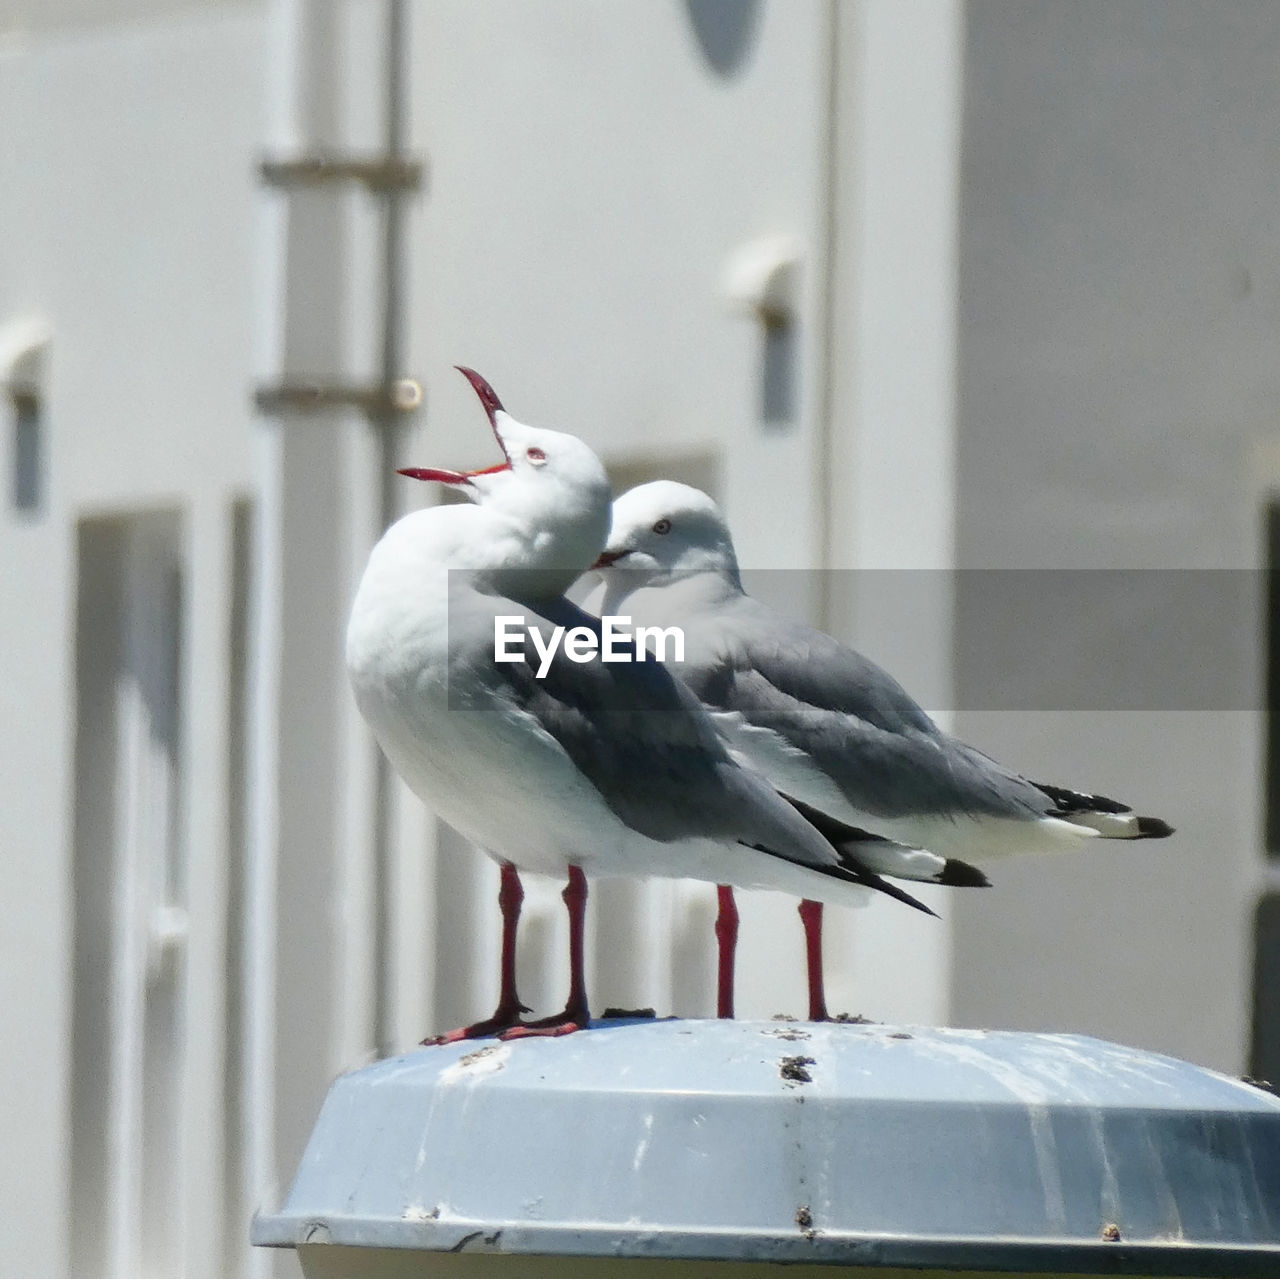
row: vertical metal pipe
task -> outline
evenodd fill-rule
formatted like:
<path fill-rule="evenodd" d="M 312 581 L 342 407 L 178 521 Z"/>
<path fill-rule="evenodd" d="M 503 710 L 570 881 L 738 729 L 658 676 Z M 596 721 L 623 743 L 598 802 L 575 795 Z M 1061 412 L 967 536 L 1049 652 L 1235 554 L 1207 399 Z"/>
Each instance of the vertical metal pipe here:
<path fill-rule="evenodd" d="M 278 874 L 279 810 L 281 609 L 277 591 L 282 577 L 281 490 L 283 443 L 281 430 L 258 430 L 254 443 L 257 480 L 255 526 L 251 555 L 246 699 L 248 703 L 245 786 L 247 1004 L 245 1034 L 247 1139 L 244 1198 L 249 1203 L 275 1202 L 278 1196 L 276 1066 L 275 1039 L 278 921 L 276 886 Z M 270 8 L 267 26 L 266 143 L 284 151 L 297 147 L 300 125 L 297 105 L 303 22 L 298 0 L 277 0 Z M 288 249 L 288 216 L 283 201 L 266 201 L 261 212 L 259 372 L 274 376 L 284 369 L 285 336 L 279 313 L 284 304 Z M 262 1249 L 251 1249 L 242 1273 L 245 1279 L 267 1279 L 272 1267 Z"/>
<path fill-rule="evenodd" d="M 381 379 L 386 407 L 372 419 L 379 436 L 379 528 L 388 526 L 397 514 L 394 478 L 399 452 L 401 418 L 390 406 L 391 393 L 403 367 L 403 192 L 392 188 L 384 196 L 381 295 Z M 374 983 L 372 1041 L 379 1056 L 389 1055 L 393 1048 L 392 978 L 394 957 L 393 894 L 393 850 L 391 834 L 392 777 L 387 759 L 375 746 L 374 805 L 372 838 L 374 865 Z M 402 157 L 405 150 L 407 19 L 405 0 L 387 0 L 384 59 L 384 152 L 390 162 Z"/>
<path fill-rule="evenodd" d="M 840 75 L 850 73 L 842 58 L 839 0 L 829 0 L 823 12 L 823 46 L 825 50 L 821 190 L 821 209 L 817 253 L 819 269 L 813 273 L 818 296 L 814 310 L 818 328 L 814 360 L 814 381 L 817 389 L 814 443 L 818 481 L 814 510 L 816 553 L 813 561 L 819 568 L 819 586 L 813 601 L 816 625 L 830 630 L 835 612 L 830 577 L 835 561 L 833 542 L 831 476 L 835 431 L 835 398 L 832 382 L 836 319 L 835 315 L 837 284 L 834 279 L 841 231 L 837 213 L 839 148 L 842 140 L 840 125 Z"/>

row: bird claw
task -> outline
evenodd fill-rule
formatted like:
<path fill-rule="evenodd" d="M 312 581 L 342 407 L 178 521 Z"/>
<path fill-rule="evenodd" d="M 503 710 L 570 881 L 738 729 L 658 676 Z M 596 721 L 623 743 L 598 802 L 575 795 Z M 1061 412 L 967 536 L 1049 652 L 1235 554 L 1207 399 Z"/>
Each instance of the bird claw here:
<path fill-rule="evenodd" d="M 421 1041 L 421 1046 L 440 1046 L 475 1039 L 494 1037 L 505 1037 L 505 1032 L 522 1025 L 520 1018 L 520 1013 L 529 1013 L 531 1009 L 518 1001 L 510 1006 L 500 1006 L 491 1017 L 466 1027 L 451 1030 L 439 1036 L 428 1037 Z"/>
<path fill-rule="evenodd" d="M 498 1036 L 499 1040 L 507 1041 L 525 1038 L 542 1037 L 557 1037 L 580 1031 L 586 1027 L 586 1021 L 580 1022 L 571 1019 L 549 1018 L 535 1023 L 521 1023 L 501 1032 Z"/>
<path fill-rule="evenodd" d="M 586 1029 L 590 1021 L 589 1009 L 577 1000 L 571 1000 L 570 1004 L 560 1013 L 530 1022 L 521 1022 L 500 1033 L 499 1038 L 503 1040 L 538 1037 L 557 1037 Z"/>

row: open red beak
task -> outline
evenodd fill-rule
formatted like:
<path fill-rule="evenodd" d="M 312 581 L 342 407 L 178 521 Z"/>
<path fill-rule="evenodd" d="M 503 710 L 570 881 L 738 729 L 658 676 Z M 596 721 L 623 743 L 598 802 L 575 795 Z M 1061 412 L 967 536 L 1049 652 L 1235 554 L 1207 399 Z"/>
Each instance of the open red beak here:
<path fill-rule="evenodd" d="M 492 474 L 511 469 L 511 461 L 496 424 L 496 412 L 504 410 L 500 400 L 486 380 L 473 370 L 462 366 L 456 366 L 472 386 L 484 407 L 495 438 L 504 455 L 504 462 L 492 466 L 466 472 L 432 468 L 402 468 L 397 474 L 420 480 L 439 482 L 452 485 L 469 484 L 473 477 Z"/>
<path fill-rule="evenodd" d="M 612 565 L 630 552 L 623 550 L 621 551 L 612 552 L 606 551 L 602 552 L 591 566 L 591 570 L 596 570 L 606 568 Z"/>

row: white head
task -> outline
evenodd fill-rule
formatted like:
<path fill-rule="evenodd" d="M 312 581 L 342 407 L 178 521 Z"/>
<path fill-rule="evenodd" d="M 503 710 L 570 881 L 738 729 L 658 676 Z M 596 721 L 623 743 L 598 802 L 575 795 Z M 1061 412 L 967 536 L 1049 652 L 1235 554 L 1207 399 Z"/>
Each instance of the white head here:
<path fill-rule="evenodd" d="M 625 574 L 631 589 L 659 585 L 701 573 L 713 573 L 739 588 L 740 582 L 737 561 L 728 527 L 716 503 L 704 492 L 680 483 L 665 480 L 648 483 L 629 490 L 614 502 L 612 526 L 606 547 L 593 566 L 607 579 Z"/>
<path fill-rule="evenodd" d="M 506 412 L 486 380 L 470 369 L 458 367 L 481 399 L 504 460 L 499 464 L 468 472 L 428 468 L 405 468 L 399 473 L 417 479 L 440 482 L 459 490 L 491 517 L 490 526 L 507 535 L 489 540 L 494 558 L 488 560 L 485 545 L 474 546 L 474 567 L 544 573 L 544 591 L 559 593 L 596 558 L 607 536 L 611 491 L 604 467 L 592 450 L 575 436 L 520 424 Z"/>

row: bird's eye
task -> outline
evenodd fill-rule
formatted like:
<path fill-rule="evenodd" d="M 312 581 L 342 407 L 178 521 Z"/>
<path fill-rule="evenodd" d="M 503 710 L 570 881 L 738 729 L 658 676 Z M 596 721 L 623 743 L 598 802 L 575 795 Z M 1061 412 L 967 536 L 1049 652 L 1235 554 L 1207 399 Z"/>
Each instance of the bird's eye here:
<path fill-rule="evenodd" d="M 672 526 L 670 520 L 664 517 L 656 522 L 652 527 L 652 531 L 657 534 L 662 535 L 668 534 Z"/>
<path fill-rule="evenodd" d="M 530 446 L 526 451 L 526 457 L 529 462 L 536 466 L 541 466 L 545 464 L 547 460 L 546 452 L 538 446 Z"/>

